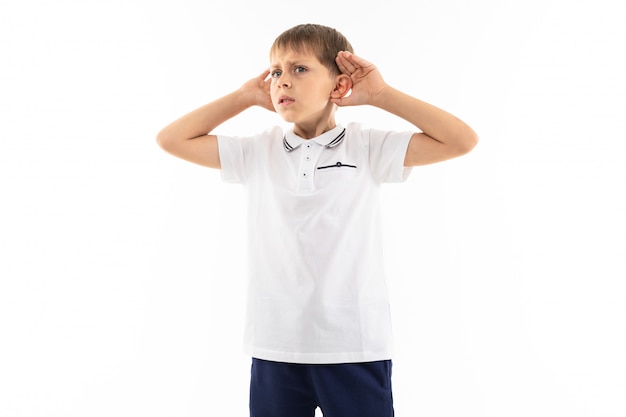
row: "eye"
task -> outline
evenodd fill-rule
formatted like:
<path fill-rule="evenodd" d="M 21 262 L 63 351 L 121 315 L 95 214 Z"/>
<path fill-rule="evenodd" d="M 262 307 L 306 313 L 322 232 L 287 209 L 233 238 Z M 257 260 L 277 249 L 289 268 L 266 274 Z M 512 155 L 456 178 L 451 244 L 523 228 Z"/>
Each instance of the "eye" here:
<path fill-rule="evenodd" d="M 277 78 L 281 76 L 282 72 L 279 70 L 273 70 L 270 74 L 271 77 L 273 78 Z"/>
<path fill-rule="evenodd" d="M 294 72 L 298 73 L 302 73 L 307 71 L 308 70 L 304 67 L 300 66 L 296 66 L 294 70 Z"/>

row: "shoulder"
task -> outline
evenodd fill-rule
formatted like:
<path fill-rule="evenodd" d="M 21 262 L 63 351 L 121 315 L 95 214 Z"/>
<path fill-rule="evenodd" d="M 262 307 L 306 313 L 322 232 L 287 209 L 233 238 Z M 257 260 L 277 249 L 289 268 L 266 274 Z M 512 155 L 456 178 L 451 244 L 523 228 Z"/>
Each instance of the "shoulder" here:
<path fill-rule="evenodd" d="M 244 135 L 235 136 L 226 134 L 218 134 L 216 135 L 219 141 L 254 141 L 265 140 L 269 139 L 282 138 L 284 134 L 283 128 L 279 126 L 273 126 L 257 133 Z"/>
<path fill-rule="evenodd" d="M 220 149 L 220 150 L 235 149 L 242 151 L 247 154 L 251 153 L 255 153 L 261 150 L 271 148 L 274 144 L 279 143 L 282 147 L 282 142 L 284 134 L 283 128 L 279 126 L 273 126 L 257 133 L 247 135 L 235 136 L 220 134 L 216 135 Z"/>
<path fill-rule="evenodd" d="M 346 131 L 346 135 L 351 137 L 354 136 L 361 136 L 368 129 L 364 129 L 362 124 L 358 122 L 351 122 L 345 125 Z"/>
<path fill-rule="evenodd" d="M 374 145 L 376 146 L 385 143 L 389 144 L 398 143 L 402 146 L 406 146 L 411 137 L 414 132 L 410 131 L 398 131 L 379 129 L 378 128 L 364 127 L 360 122 L 351 122 L 346 125 L 346 135 L 353 140 L 360 140 L 363 145 L 366 146 Z"/>
<path fill-rule="evenodd" d="M 235 155 L 248 155 L 249 157 L 256 154 L 264 149 L 270 148 L 274 143 L 280 143 L 282 147 L 283 129 L 279 126 L 273 126 L 257 133 L 246 135 L 234 136 L 226 134 L 216 134 L 220 156 L 220 158 L 231 158 Z"/>
<path fill-rule="evenodd" d="M 357 143 L 365 147 L 369 146 L 368 145 L 370 133 L 369 133 L 371 129 L 366 128 L 359 122 L 351 122 L 345 125 L 346 139 L 347 142 L 353 144 Z"/>

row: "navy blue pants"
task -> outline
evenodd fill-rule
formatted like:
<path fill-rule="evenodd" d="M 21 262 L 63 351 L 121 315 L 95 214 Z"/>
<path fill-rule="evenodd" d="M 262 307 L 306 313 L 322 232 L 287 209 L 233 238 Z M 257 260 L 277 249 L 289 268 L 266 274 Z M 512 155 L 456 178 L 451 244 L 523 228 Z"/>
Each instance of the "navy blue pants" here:
<path fill-rule="evenodd" d="M 251 372 L 250 399 L 250 417 L 313 417 L 318 406 L 325 417 L 393 417 L 394 413 L 392 400 L 391 379 L 392 364 L 390 360 L 362 363 L 318 365 L 297 364 L 267 361 L 253 358 Z"/>

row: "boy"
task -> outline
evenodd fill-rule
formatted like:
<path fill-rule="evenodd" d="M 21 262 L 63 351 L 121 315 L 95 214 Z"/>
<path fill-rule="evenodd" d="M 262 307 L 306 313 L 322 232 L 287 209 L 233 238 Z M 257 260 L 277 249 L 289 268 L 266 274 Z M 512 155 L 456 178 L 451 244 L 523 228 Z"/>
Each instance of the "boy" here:
<path fill-rule="evenodd" d="M 405 180 L 411 167 L 438 162 L 465 154 L 475 146 L 478 137 L 469 126 L 452 115 L 388 86 L 375 66 L 354 54 L 350 43 L 336 30 L 321 25 L 307 24 L 292 27 L 279 36 L 270 49 L 270 68 L 233 92 L 183 116 L 163 129 L 156 138 L 161 147 L 176 156 L 207 167 L 221 169 L 222 180 L 244 184 L 248 198 L 249 258 L 249 285 L 244 349 L 252 356 L 250 415 L 254 417 L 312 417 L 319 406 L 326 417 L 388 417 L 393 415 L 391 384 L 391 330 L 387 295 L 383 273 L 378 202 L 380 184 Z M 216 127 L 253 105 L 277 112 L 286 122 L 293 123 L 293 130 L 285 132 L 277 126 L 251 138 L 210 134 Z M 389 132 L 363 128 L 354 122 L 343 126 L 335 122 L 335 112 L 339 106 L 372 105 L 411 122 L 419 132 Z"/>

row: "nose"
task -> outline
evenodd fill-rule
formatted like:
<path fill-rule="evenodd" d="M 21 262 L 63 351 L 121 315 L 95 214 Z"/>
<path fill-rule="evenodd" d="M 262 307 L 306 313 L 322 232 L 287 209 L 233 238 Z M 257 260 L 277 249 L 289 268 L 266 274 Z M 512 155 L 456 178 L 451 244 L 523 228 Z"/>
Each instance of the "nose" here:
<path fill-rule="evenodd" d="M 278 85 L 282 87 L 289 88 L 291 87 L 291 83 L 290 79 L 285 75 L 287 74 L 281 74 L 281 75 L 278 80 Z"/>

